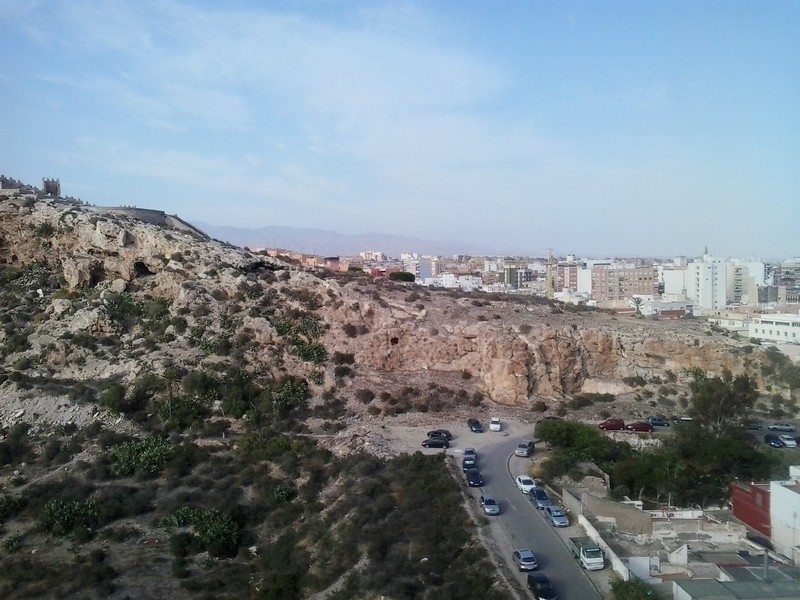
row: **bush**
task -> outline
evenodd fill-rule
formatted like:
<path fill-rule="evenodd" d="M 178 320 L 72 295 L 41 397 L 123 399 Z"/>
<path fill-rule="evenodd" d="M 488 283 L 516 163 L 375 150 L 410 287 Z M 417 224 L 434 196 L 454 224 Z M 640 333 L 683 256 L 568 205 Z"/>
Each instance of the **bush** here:
<path fill-rule="evenodd" d="M 214 509 L 204 510 L 183 506 L 162 521 L 162 525 L 166 527 L 192 527 L 202 542 L 206 550 L 214 557 L 222 558 L 235 556 L 242 536 L 241 529 L 231 516 Z"/>
<path fill-rule="evenodd" d="M 350 353 L 343 353 L 336 351 L 333 355 L 332 360 L 334 364 L 339 365 L 345 364 L 352 365 L 355 361 L 354 354 Z"/>
<path fill-rule="evenodd" d="M 646 385 L 645 379 L 641 376 L 637 375 L 637 376 L 624 377 L 623 382 L 627 385 L 631 387 L 642 387 Z"/>
<path fill-rule="evenodd" d="M 533 404 L 532 409 L 533 411 L 543 413 L 541 412 L 545 412 L 548 408 L 548 406 L 546 402 L 542 400 L 538 400 Z"/>
<path fill-rule="evenodd" d="M 414 274 L 409 272 L 401 271 L 396 272 L 389 273 L 389 280 L 392 281 L 409 282 L 413 283 L 416 278 Z"/>
<path fill-rule="evenodd" d="M 135 441 L 123 443 L 114 450 L 113 455 L 117 465 L 117 472 L 123 476 L 138 474 L 149 476 L 153 476 L 161 472 L 169 461 L 173 453 L 173 448 L 169 441 L 156 436 L 140 441 Z"/>
<path fill-rule="evenodd" d="M 371 390 L 367 389 L 360 389 L 355 392 L 356 399 L 364 404 L 368 404 L 375 398 L 375 394 Z"/>
<path fill-rule="evenodd" d="M 631 580 L 625 581 L 619 578 L 614 579 L 611 584 L 612 596 L 612 600 L 650 600 L 659 598 L 659 594 L 653 586 L 634 576 Z"/>
<path fill-rule="evenodd" d="M 51 500 L 45 505 L 38 525 L 45 531 L 59 537 L 72 535 L 79 541 L 87 541 L 91 534 L 91 529 L 97 524 L 98 514 L 94 503 L 90 501 L 86 502 L 67 502 L 60 500 Z"/>
<path fill-rule="evenodd" d="M 348 366 L 344 365 L 341 365 L 334 368 L 334 375 L 337 379 L 346 377 L 352 374 L 353 370 Z"/>

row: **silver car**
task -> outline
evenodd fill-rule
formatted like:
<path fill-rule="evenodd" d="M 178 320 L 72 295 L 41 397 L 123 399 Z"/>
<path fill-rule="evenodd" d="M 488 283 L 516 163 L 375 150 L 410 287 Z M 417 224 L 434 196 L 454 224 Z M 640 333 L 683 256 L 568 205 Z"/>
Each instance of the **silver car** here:
<path fill-rule="evenodd" d="M 569 527 L 569 520 L 566 514 L 558 507 L 550 505 L 544 508 L 546 516 L 548 517 L 554 527 Z"/>
<path fill-rule="evenodd" d="M 486 515 L 496 515 L 500 514 L 500 507 L 498 502 L 494 498 L 487 496 L 482 495 L 479 500 L 480 505 Z"/>
<path fill-rule="evenodd" d="M 551 502 L 547 494 L 543 488 L 536 486 L 531 489 L 529 493 L 531 502 L 536 506 L 536 508 L 541 510 L 547 508 L 545 507 L 551 506 Z"/>
<path fill-rule="evenodd" d="M 513 552 L 512 557 L 515 563 L 520 571 L 532 571 L 538 569 L 538 563 L 534 554 L 530 549 L 521 549 Z"/>
<path fill-rule="evenodd" d="M 515 455 L 521 457 L 530 457 L 534 450 L 534 442 L 530 440 L 521 440 L 515 450 Z"/>

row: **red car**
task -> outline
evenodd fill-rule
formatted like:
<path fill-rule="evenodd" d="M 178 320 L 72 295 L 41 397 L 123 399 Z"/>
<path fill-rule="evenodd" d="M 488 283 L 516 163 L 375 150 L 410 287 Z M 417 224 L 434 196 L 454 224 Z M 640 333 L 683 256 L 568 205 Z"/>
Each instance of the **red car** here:
<path fill-rule="evenodd" d="M 603 430 L 621 430 L 625 429 L 625 423 L 623 419 L 615 418 L 611 418 L 599 424 L 599 428 Z"/>
<path fill-rule="evenodd" d="M 651 433 L 655 431 L 654 427 L 650 423 L 644 422 L 635 422 L 627 425 L 626 428 L 628 430 L 638 432 L 646 432 Z"/>

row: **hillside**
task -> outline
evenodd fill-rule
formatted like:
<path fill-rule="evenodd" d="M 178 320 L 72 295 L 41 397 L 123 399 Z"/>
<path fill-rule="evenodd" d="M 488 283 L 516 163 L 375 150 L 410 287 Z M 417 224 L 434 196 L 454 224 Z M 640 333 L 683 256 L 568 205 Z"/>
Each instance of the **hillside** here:
<path fill-rule="evenodd" d="M 320 598 L 507 598 L 502 580 L 493 574 L 486 551 L 469 528 L 458 485 L 439 455 L 404 454 L 411 448 L 396 428 L 497 411 L 532 421 L 542 411 L 565 413 L 575 393 L 614 393 L 628 412 L 679 414 L 686 402 L 686 369 L 761 375 L 762 352 L 744 341 L 716 334 L 701 322 L 664 323 L 575 310 L 534 299 L 459 294 L 373 280 L 364 275 L 317 272 L 182 231 L 64 200 L 0 200 L 0 302 L 2 306 L 0 393 L 0 522 L 3 526 L 0 589 L 3 598 L 178 598 L 187 597 Z M 596 419 L 594 405 L 580 415 Z"/>

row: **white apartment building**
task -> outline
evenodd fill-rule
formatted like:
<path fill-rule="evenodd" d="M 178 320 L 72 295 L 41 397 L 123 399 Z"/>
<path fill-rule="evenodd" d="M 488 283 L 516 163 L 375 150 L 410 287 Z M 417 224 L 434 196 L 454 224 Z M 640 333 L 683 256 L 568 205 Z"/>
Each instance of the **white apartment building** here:
<path fill-rule="evenodd" d="M 387 260 L 387 256 L 383 252 L 379 251 L 364 251 L 359 253 L 360 259 L 367 261 L 380 262 L 384 262 Z"/>
<path fill-rule="evenodd" d="M 687 270 L 686 266 L 676 267 L 671 267 L 663 265 L 657 266 L 658 274 L 658 278 L 663 287 L 663 295 L 679 297 L 687 297 Z"/>
<path fill-rule="evenodd" d="M 443 273 L 438 276 L 426 278 L 422 280 L 422 285 L 456 289 L 460 289 L 464 291 L 473 291 L 481 289 L 483 284 L 481 277 L 470 275 L 458 275 L 451 273 Z"/>
<path fill-rule="evenodd" d="M 715 257 L 705 254 L 701 260 L 695 260 L 687 265 L 686 284 L 686 295 L 692 301 L 695 308 L 695 314 L 708 310 L 716 310 L 724 308 L 727 304 L 728 276 L 728 270 L 726 262 L 723 258 Z"/>
<path fill-rule="evenodd" d="M 767 314 L 754 317 L 749 326 L 749 336 L 753 338 L 776 343 L 791 343 L 800 344 L 800 314 Z"/>
<path fill-rule="evenodd" d="M 790 481 L 770 481 L 770 502 L 771 540 L 776 552 L 785 556 L 797 564 L 800 559 L 800 480 L 800 466 L 790 466 Z"/>

